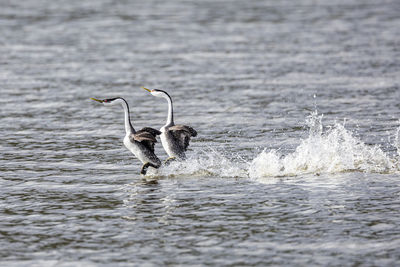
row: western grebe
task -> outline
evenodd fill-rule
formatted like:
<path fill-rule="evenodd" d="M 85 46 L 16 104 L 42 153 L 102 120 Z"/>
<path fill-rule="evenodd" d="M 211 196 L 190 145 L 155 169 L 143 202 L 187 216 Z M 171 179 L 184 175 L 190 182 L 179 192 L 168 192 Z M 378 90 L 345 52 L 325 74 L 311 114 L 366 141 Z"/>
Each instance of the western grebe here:
<path fill-rule="evenodd" d="M 126 134 L 123 140 L 125 147 L 133 153 L 143 164 L 142 168 L 140 173 L 145 175 L 147 171 L 148 167 L 160 168 L 161 162 L 159 158 L 155 155 L 154 150 L 154 143 L 157 142 L 156 136 L 161 134 L 161 132 L 155 129 L 148 127 L 146 127 L 136 132 L 131 123 L 129 112 L 129 108 L 128 104 L 124 98 L 118 97 L 116 98 L 106 99 L 102 100 L 91 98 L 93 100 L 102 103 L 107 106 L 122 104 L 125 114 L 125 126 Z"/>
<path fill-rule="evenodd" d="M 173 115 L 173 107 L 172 100 L 168 93 L 162 90 L 156 89 L 151 90 L 144 87 L 141 87 L 151 93 L 153 96 L 165 98 L 168 103 L 168 110 L 167 121 L 165 125 L 160 129 L 161 133 L 160 138 L 165 151 L 170 157 L 164 162 L 166 163 L 177 158 L 182 160 L 186 158 L 185 152 L 187 149 L 191 137 L 196 137 L 197 133 L 193 128 L 185 125 L 175 125 Z"/>

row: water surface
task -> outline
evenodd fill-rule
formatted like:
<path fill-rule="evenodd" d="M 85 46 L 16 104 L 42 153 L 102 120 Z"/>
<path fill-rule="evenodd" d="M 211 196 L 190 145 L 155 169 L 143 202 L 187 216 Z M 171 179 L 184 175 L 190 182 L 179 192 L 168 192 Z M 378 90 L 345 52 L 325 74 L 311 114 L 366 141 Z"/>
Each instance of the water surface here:
<path fill-rule="evenodd" d="M 198 265 L 202 266 L 253 265 L 332 265 L 393 266 L 400 261 L 400 215 L 399 155 L 400 83 L 400 5 L 398 1 L 296 1 L 167 1 L 61 1 L 32 0 L 19 2 L 2 1 L 0 12 L 0 134 L 0 255 L 2 266 L 67 266 Z M 130 104 L 133 124 L 136 129 L 146 126 L 160 128 L 165 123 L 167 106 L 164 100 L 150 96 L 139 86 L 166 89 L 174 98 L 176 122 L 193 126 L 200 133 L 191 143 L 187 161 L 150 171 L 146 178 L 139 175 L 141 164 L 123 146 L 123 108 L 102 106 L 88 98 L 124 97 Z M 168 158 L 159 142 L 155 149 L 161 159 Z"/>

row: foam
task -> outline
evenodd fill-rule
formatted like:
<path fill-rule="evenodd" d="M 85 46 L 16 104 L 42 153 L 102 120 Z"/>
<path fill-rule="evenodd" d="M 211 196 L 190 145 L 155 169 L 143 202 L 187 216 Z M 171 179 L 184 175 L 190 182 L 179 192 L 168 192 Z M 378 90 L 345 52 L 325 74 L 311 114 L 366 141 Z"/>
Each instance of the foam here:
<path fill-rule="evenodd" d="M 388 173 L 397 171 L 395 160 L 391 158 L 377 146 L 370 146 L 353 136 L 351 132 L 345 129 L 344 125 L 336 122 L 331 128 L 324 132 L 322 124 L 322 116 L 315 111 L 307 118 L 306 122 L 310 129 L 308 137 L 300 143 L 293 153 L 282 155 L 277 150 L 270 150 L 266 149 L 262 152 L 251 162 L 248 175 L 252 178 L 271 176 L 292 176 L 306 174 L 335 173 L 356 171 L 363 172 Z M 398 138 L 400 129 L 397 129 L 397 140 Z"/>
<path fill-rule="evenodd" d="M 294 152 L 283 155 L 277 150 L 267 148 L 248 162 L 237 156 L 233 156 L 227 151 L 217 151 L 211 147 L 207 147 L 199 151 L 192 151 L 188 159 L 184 161 L 175 161 L 157 170 L 150 168 L 146 176 L 155 178 L 164 177 L 232 177 L 258 179 L 264 177 L 275 177 L 294 176 L 308 174 L 331 174 L 349 172 L 379 173 L 383 174 L 399 172 L 398 159 L 392 158 L 379 147 L 366 144 L 356 137 L 340 123 L 336 122 L 325 130 L 322 123 L 323 116 L 316 111 L 306 118 L 306 124 L 309 129 L 308 137 L 300 141 Z M 400 126 L 396 131 L 395 141 L 394 145 L 397 149 L 397 153 L 400 158 Z"/>
<path fill-rule="evenodd" d="M 186 161 L 173 161 L 167 166 L 163 166 L 157 170 L 153 169 L 149 169 L 147 176 L 155 178 L 159 176 L 174 177 L 181 177 L 186 176 L 191 177 L 195 176 L 202 177 L 247 177 L 247 164 L 241 160 L 229 158 L 223 151 L 218 151 L 210 147 L 208 147 L 202 150 L 192 153 Z"/>

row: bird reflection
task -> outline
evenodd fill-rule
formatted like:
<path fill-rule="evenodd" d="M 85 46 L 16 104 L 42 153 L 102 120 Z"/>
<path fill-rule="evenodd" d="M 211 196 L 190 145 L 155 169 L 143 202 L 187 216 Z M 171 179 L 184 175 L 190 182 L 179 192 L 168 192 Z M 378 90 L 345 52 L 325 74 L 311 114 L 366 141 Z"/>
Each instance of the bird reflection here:
<path fill-rule="evenodd" d="M 142 179 L 138 181 L 125 186 L 125 189 L 127 193 L 127 197 L 124 201 L 124 205 L 127 209 L 127 215 L 122 218 L 130 220 L 141 221 L 145 223 L 154 222 L 165 224 L 169 224 L 174 211 L 176 208 L 176 194 L 164 188 L 159 179 Z"/>

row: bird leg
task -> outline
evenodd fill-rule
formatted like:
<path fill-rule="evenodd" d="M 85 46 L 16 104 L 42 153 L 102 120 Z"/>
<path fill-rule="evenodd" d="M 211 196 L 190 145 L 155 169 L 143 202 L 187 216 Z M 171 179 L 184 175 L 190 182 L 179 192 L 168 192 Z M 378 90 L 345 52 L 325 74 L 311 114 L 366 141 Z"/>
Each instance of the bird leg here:
<path fill-rule="evenodd" d="M 153 164 L 149 162 L 147 162 L 144 164 L 143 165 L 141 169 L 140 174 L 146 175 L 148 167 L 152 167 L 157 169 L 159 166 Z"/>
<path fill-rule="evenodd" d="M 171 157 L 167 158 L 164 162 L 164 166 L 165 164 L 166 166 L 170 164 L 170 162 L 176 160 L 176 157 Z"/>

